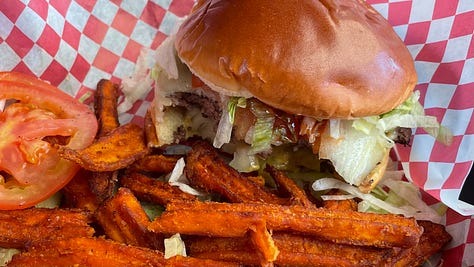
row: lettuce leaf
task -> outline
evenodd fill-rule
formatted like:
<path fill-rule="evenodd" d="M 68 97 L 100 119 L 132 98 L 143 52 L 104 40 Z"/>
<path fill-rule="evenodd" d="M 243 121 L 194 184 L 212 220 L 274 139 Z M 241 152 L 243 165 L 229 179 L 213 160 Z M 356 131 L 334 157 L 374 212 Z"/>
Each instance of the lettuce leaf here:
<path fill-rule="evenodd" d="M 246 108 L 246 99 L 242 97 L 231 97 L 226 100 L 222 102 L 227 103 L 227 112 L 222 112 L 220 120 L 217 128 L 215 138 L 214 136 L 213 146 L 217 148 L 221 148 L 225 144 L 230 143 L 232 133 L 235 116 L 236 109 L 237 107 Z"/>
<path fill-rule="evenodd" d="M 385 151 L 394 146 L 394 142 L 390 137 L 397 127 L 412 128 L 422 127 L 439 141 L 448 145 L 452 142 L 452 134 L 450 130 L 445 127 L 441 126 L 436 117 L 425 115 L 423 107 L 419 102 L 420 92 L 416 90 L 407 100 L 391 111 L 379 116 L 371 116 L 350 120 L 330 120 L 329 127 L 322 136 L 320 152 L 319 153 L 321 158 L 329 159 L 333 164 L 337 172 L 349 183 L 357 186 L 382 159 Z"/>
<path fill-rule="evenodd" d="M 383 158 L 386 153 L 387 147 L 386 141 L 378 137 L 378 131 L 374 128 L 367 133 L 357 130 L 352 127 L 352 121 L 348 120 L 341 120 L 339 126 L 340 138 L 333 138 L 330 133 L 332 131 L 327 129 L 321 136 L 321 143 L 319 151 L 319 157 L 331 161 L 337 173 L 343 177 L 349 184 L 356 185 L 360 185 L 364 179 L 375 167 Z"/>
<path fill-rule="evenodd" d="M 356 187 L 348 184 L 340 180 L 332 178 L 324 178 L 316 180 L 311 187 L 316 191 L 321 191 L 333 189 L 339 189 L 354 197 L 361 199 L 358 206 L 358 211 L 362 212 L 385 213 L 400 214 L 409 217 L 413 217 L 419 220 L 429 220 L 438 224 L 441 220 L 441 216 L 433 209 L 426 204 L 422 199 L 418 188 L 414 185 L 408 182 L 400 180 L 398 181 L 384 178 L 385 184 L 394 182 L 387 192 L 380 185 L 369 194 L 363 193 Z M 326 197 L 322 196 L 323 200 Z"/>
<path fill-rule="evenodd" d="M 179 233 L 177 233 L 170 237 L 165 239 L 164 242 L 165 251 L 164 256 L 165 260 L 170 258 L 178 255 L 183 256 L 187 256 L 185 244 L 181 237 Z"/>
<path fill-rule="evenodd" d="M 255 125 L 253 127 L 253 133 L 251 146 L 252 148 L 252 153 L 254 154 L 270 151 L 273 138 L 273 127 L 275 120 L 275 114 L 263 104 L 257 101 L 250 101 L 250 108 L 256 119 Z"/>
<path fill-rule="evenodd" d="M 185 164 L 184 158 L 180 158 L 176 163 L 176 164 L 173 170 L 169 175 L 168 179 L 168 183 L 173 186 L 177 186 L 181 191 L 197 196 L 201 196 L 205 194 L 193 188 L 189 185 L 189 182 L 186 177 L 184 172 Z"/>

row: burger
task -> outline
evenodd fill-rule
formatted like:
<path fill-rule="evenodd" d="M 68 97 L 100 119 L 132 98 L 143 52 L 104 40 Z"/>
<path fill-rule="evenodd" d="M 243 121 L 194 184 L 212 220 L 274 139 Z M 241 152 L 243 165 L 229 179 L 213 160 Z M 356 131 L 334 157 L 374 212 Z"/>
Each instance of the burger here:
<path fill-rule="evenodd" d="M 417 82 L 417 75 L 411 54 L 386 19 L 362 0 L 281 1 L 277 0 L 200 0 L 171 36 L 163 42 L 156 52 L 156 65 L 152 75 L 156 81 L 152 114 L 160 146 L 175 144 L 193 136 L 199 136 L 212 142 L 214 146 L 233 155 L 229 165 L 242 172 L 260 171 L 263 164 L 273 164 L 288 169 L 289 158 L 297 157 L 297 163 L 307 168 L 321 171 L 321 163 L 330 162 L 332 174 L 364 192 L 371 191 L 384 174 L 389 158 L 389 152 L 396 141 L 408 145 L 412 128 L 422 126 L 437 136 L 440 128 L 435 118 L 425 116 L 414 88 Z"/>

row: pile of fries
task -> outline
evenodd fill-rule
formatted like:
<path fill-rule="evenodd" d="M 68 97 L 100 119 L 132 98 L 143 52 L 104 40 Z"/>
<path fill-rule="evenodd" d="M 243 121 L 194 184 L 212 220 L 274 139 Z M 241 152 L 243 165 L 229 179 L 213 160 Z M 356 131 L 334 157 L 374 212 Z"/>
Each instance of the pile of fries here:
<path fill-rule="evenodd" d="M 96 141 L 89 147 L 82 150 L 73 150 L 58 146 L 62 156 L 81 165 L 82 169 L 64 189 L 61 207 L 52 209 L 30 208 L 25 210 L 0 212 L 0 247 L 17 249 L 21 252 L 15 255 L 7 266 L 278 266 L 418 266 L 444 246 L 451 238 L 442 225 L 400 216 L 356 212 L 356 200 L 330 200 L 318 203 L 283 172 L 269 166 L 265 169 L 277 185 L 276 189 L 268 189 L 260 177 L 250 177 L 234 170 L 210 144 L 202 140 L 190 140 L 185 144 L 191 151 L 182 155 L 168 155 L 154 145 L 156 135 L 148 113 L 143 127 L 132 124 L 119 125 L 117 113 L 118 85 L 102 79 L 96 90 L 95 110 L 100 126 Z M 186 159 L 185 174 L 192 187 L 216 197 L 209 201 L 185 192 L 167 182 L 163 177 L 172 172 L 181 156 Z M 166 256 L 164 241 L 178 233 L 184 242 L 187 256 L 180 255 Z M 142 206 L 145 202 L 162 208 L 161 214 L 151 218 Z"/>

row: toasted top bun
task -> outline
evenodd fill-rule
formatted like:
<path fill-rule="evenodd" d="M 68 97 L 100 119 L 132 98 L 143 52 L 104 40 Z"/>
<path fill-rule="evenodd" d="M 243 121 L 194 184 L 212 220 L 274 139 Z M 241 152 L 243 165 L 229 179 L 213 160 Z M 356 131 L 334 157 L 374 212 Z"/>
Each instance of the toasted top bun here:
<path fill-rule="evenodd" d="M 417 81 L 413 60 L 408 50 L 387 21 L 363 0 L 330 0 L 308 1 L 268 0 L 200 0 L 193 11 L 180 27 L 176 35 L 175 45 L 178 55 L 193 73 L 215 90 L 229 95 L 254 96 L 269 105 L 287 112 L 318 118 L 350 118 L 381 114 L 389 111 L 405 100 L 412 91 Z"/>

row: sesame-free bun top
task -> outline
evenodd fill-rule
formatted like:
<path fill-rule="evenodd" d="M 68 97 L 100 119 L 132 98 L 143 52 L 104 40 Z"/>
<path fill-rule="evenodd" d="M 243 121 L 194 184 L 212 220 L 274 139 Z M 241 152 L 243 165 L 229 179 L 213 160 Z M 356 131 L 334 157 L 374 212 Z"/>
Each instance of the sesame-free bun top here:
<path fill-rule="evenodd" d="M 389 111 L 405 100 L 412 91 L 417 81 L 413 60 L 408 50 L 387 21 L 363 0 L 200 0 L 178 30 L 175 43 L 177 54 L 193 73 L 215 90 L 229 95 L 254 96 L 269 105 L 287 112 L 319 118 L 350 118 L 381 114 Z"/>

